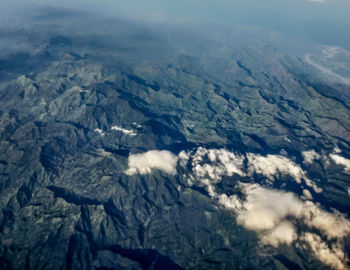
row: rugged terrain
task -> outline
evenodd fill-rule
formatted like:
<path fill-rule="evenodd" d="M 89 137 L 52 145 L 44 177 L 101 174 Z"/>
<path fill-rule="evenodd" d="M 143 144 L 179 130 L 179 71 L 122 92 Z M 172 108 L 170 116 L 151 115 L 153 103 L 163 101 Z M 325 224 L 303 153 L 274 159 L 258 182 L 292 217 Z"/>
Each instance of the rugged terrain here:
<path fill-rule="evenodd" d="M 347 225 L 350 206 L 350 96 L 348 52 L 312 46 L 293 50 L 285 49 L 284 43 L 293 42 L 285 38 L 248 28 L 255 35 L 241 35 L 240 29 L 226 29 L 224 34 L 212 30 L 212 37 L 205 37 L 195 29 L 181 32 L 163 28 L 140 26 L 125 22 L 105 22 L 105 34 L 94 34 L 94 29 L 76 34 L 63 29 L 47 30 L 38 26 L 46 18 L 35 18 L 36 27 L 18 27 L 2 34 L 9 40 L 26 44 L 25 48 L 6 48 L 1 55 L 0 64 L 0 227 L 0 269 L 308 269 L 349 268 L 348 258 L 350 247 L 349 233 L 346 228 L 339 234 L 328 238 L 329 231 L 310 218 L 310 225 L 300 221 L 301 214 L 287 214 L 286 219 L 293 220 L 298 236 L 291 242 L 266 242 L 259 231 L 240 219 L 240 210 L 223 202 L 223 196 L 249 201 L 250 189 L 241 186 L 255 184 L 263 188 L 293 193 L 299 203 L 309 204 L 332 216 L 330 223 Z M 152 162 L 144 168 L 138 162 L 128 174 L 134 154 L 165 150 L 164 162 L 175 160 L 174 166 L 168 169 Z M 340 262 L 331 261 L 318 256 L 307 237 L 310 233 L 325 250 Z M 228 165 L 238 163 L 236 171 L 229 172 Z M 270 166 L 276 168 L 268 173 L 263 170 Z M 219 169 L 209 169 L 216 161 Z M 268 158 L 260 165 L 259 157 Z M 259 36 L 265 36 L 263 44 Z"/>

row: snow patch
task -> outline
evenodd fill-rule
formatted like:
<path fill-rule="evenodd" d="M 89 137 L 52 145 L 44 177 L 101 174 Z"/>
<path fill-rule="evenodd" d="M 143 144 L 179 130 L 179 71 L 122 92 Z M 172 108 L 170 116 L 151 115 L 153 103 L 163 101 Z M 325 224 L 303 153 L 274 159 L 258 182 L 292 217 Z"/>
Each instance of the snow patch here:
<path fill-rule="evenodd" d="M 105 134 L 103 130 L 98 128 L 97 127 L 94 131 L 98 133 L 102 136 L 106 135 Z"/>
<path fill-rule="evenodd" d="M 127 135 L 134 136 L 138 135 L 132 130 L 125 129 L 121 127 L 117 126 L 112 126 L 111 129 L 117 131 L 119 131 Z"/>

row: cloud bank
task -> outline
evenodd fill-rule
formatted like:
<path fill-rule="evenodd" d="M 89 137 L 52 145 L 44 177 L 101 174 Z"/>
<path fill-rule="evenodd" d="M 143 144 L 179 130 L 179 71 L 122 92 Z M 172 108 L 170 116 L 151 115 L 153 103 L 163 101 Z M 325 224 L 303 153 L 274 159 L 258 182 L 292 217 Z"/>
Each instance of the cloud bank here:
<path fill-rule="evenodd" d="M 189 165 L 192 169 L 193 175 L 188 178 L 188 181 L 194 183 L 198 179 L 207 178 L 213 183 L 218 181 L 224 176 L 231 176 L 235 174 L 242 177 L 252 177 L 256 174 L 260 174 L 266 177 L 266 182 L 270 184 L 284 176 L 289 175 L 299 184 L 303 182 L 310 188 L 317 193 L 319 193 L 323 190 L 308 178 L 305 171 L 303 171 L 301 167 L 291 160 L 286 157 L 279 155 L 272 155 L 262 156 L 258 154 L 248 153 L 245 155 L 236 154 L 225 149 L 207 149 L 200 147 L 195 151 L 182 151 L 179 155 L 180 165 L 185 166 Z M 310 192 L 305 191 L 306 194 L 309 198 Z"/>
<path fill-rule="evenodd" d="M 350 234 L 350 221 L 341 213 L 335 210 L 331 212 L 326 211 L 319 205 L 312 202 L 312 195 L 309 190 L 303 188 L 303 195 L 299 198 L 295 193 L 268 188 L 269 183 L 277 180 L 282 176 L 289 175 L 299 184 L 304 183 L 315 191 L 320 192 L 319 188 L 309 179 L 301 167 L 290 159 L 279 155 L 269 155 L 265 156 L 249 153 L 242 155 L 231 152 L 226 149 L 207 149 L 201 147 L 192 151 L 182 151 L 177 156 L 167 151 L 153 151 L 129 156 L 129 168 L 124 172 L 129 175 L 150 173 L 155 169 L 171 174 L 176 174 L 178 164 L 185 169 L 184 178 L 189 186 L 195 185 L 205 187 L 210 197 L 217 201 L 220 205 L 235 212 L 237 223 L 249 230 L 256 232 L 262 244 L 277 247 L 283 244 L 298 244 L 299 247 L 312 252 L 316 258 L 325 264 L 335 269 L 347 269 L 348 258 L 344 250 L 344 238 Z M 229 196 L 216 190 L 216 185 L 221 182 L 223 177 L 236 175 L 237 178 L 250 178 L 255 174 L 261 174 L 267 178 L 266 187 L 256 183 L 242 183 L 239 179 L 234 186 L 241 191 L 244 197 L 234 194 Z M 312 150 L 302 153 L 305 164 L 310 164 L 316 159 L 325 157 Z M 346 168 L 348 160 L 332 153 L 329 157 L 336 163 L 342 165 Z"/>
<path fill-rule="evenodd" d="M 163 170 L 167 172 L 176 173 L 177 160 L 182 167 L 191 167 L 192 173 L 186 177 L 188 182 L 191 186 L 195 183 L 200 184 L 199 179 L 208 179 L 212 183 L 220 181 L 223 176 L 230 176 L 237 175 L 241 177 L 252 177 L 256 174 L 260 174 L 266 177 L 266 184 L 270 184 L 284 176 L 289 175 L 299 184 L 304 183 L 315 192 L 319 193 L 323 190 L 318 187 L 315 183 L 308 178 L 306 172 L 296 163 L 286 157 L 279 155 L 272 155 L 262 156 L 258 154 L 250 153 L 243 155 L 232 152 L 225 149 L 207 149 L 200 147 L 192 151 L 181 151 L 177 157 L 167 151 L 169 157 L 171 155 L 174 162 L 170 163 L 173 169 Z M 143 154 L 133 155 L 129 157 L 129 168 L 126 173 L 131 175 L 131 172 L 147 173 L 151 173 L 152 170 L 146 168 L 161 168 L 154 165 L 162 162 L 156 156 L 154 150 Z M 306 190 L 304 192 L 305 197 L 312 198 L 310 191 Z M 305 154 L 311 163 L 312 158 L 309 156 L 314 156 L 318 153 Z M 143 156 L 148 158 L 148 163 L 145 162 Z"/>
<path fill-rule="evenodd" d="M 335 269 L 347 269 L 346 263 L 348 259 L 344 251 L 344 238 L 350 234 L 350 221 L 342 214 L 336 211 L 330 212 L 324 210 L 318 205 L 312 202 L 312 196 L 309 190 L 303 189 L 303 195 L 299 199 L 294 193 L 268 188 L 255 183 L 246 184 L 239 182 L 235 185 L 244 194 L 244 198 L 240 198 L 235 194 L 230 196 L 216 191 L 216 184 L 220 183 L 223 176 L 231 176 L 235 174 L 240 177 L 250 177 L 255 173 L 264 175 L 271 181 L 277 181 L 281 175 L 290 175 L 299 185 L 303 182 L 317 191 L 321 191 L 307 176 L 305 171 L 291 160 L 283 156 L 277 155 L 271 155 L 263 156 L 251 153 L 245 155 L 238 155 L 223 149 L 210 149 L 200 148 L 192 152 L 181 152 L 179 156 L 180 164 L 193 169 L 188 177 L 188 185 L 200 185 L 206 187 L 209 195 L 221 205 L 235 213 L 237 222 L 245 228 L 256 232 L 260 239 L 261 243 L 277 247 L 282 244 L 290 244 L 297 243 L 313 253 L 318 260 Z M 303 153 L 305 163 L 311 163 L 314 159 L 318 159 L 322 156 L 313 151 Z"/>

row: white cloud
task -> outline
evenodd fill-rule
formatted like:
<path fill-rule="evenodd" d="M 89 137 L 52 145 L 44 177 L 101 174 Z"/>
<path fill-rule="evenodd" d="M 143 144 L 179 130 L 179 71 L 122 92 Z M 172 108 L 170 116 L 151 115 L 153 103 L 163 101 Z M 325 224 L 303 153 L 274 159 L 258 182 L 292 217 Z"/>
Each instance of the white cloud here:
<path fill-rule="evenodd" d="M 244 206 L 242 201 L 235 195 L 228 196 L 225 194 L 218 194 L 215 192 L 213 193 L 216 194 L 211 197 L 217 198 L 219 203 L 227 208 L 232 209 L 243 209 Z M 214 188 L 211 185 L 212 189 Z"/>
<path fill-rule="evenodd" d="M 303 205 L 301 201 L 297 199 L 293 193 L 280 192 L 275 190 L 266 189 L 256 184 L 252 185 L 243 185 L 243 191 L 246 195 L 246 199 L 243 203 L 243 208 L 237 211 L 237 218 L 238 222 L 248 229 L 257 230 L 272 230 L 283 220 L 288 216 L 300 216 L 303 209 Z"/>
<path fill-rule="evenodd" d="M 128 159 L 128 169 L 124 172 L 128 175 L 133 175 L 138 173 L 141 174 L 146 174 L 151 173 L 153 169 L 161 170 L 167 173 L 172 174 L 176 174 L 176 168 L 178 160 L 177 156 L 168 151 L 163 150 L 163 151 L 152 150 L 147 152 L 138 154 L 130 155 Z"/>
<path fill-rule="evenodd" d="M 303 195 L 306 199 L 311 200 L 313 199 L 313 197 L 309 190 L 305 189 L 303 189 Z"/>
<path fill-rule="evenodd" d="M 320 208 L 320 206 L 312 202 L 312 195 L 309 190 L 303 189 L 302 201 L 294 193 L 266 188 L 258 184 L 245 184 L 238 182 L 236 187 L 242 191 L 244 199 L 240 198 L 236 194 L 229 196 L 225 194 L 221 194 L 216 191 L 215 185 L 221 181 L 223 176 L 230 176 L 234 174 L 241 176 L 251 176 L 255 173 L 262 174 L 273 182 L 281 175 L 291 175 L 300 185 L 303 181 L 307 186 L 311 187 L 317 192 L 322 191 L 307 176 L 301 167 L 286 157 L 278 155 L 272 155 L 262 156 L 257 154 L 249 153 L 244 156 L 235 154 L 224 149 L 218 150 L 212 149 L 199 148 L 195 152 L 181 152 L 179 156 L 181 166 L 192 168 L 192 173 L 188 176 L 191 184 L 196 183 L 206 187 L 209 195 L 221 205 L 233 211 L 236 215 L 237 222 L 245 228 L 256 232 L 262 244 L 267 244 L 277 247 L 282 244 L 292 244 L 293 242 L 306 243 L 318 259 L 329 266 L 341 269 L 347 259 L 342 250 L 344 236 L 350 235 L 350 221 L 342 214 L 336 211 L 328 212 Z M 303 153 L 304 163 L 311 163 L 315 159 L 325 158 L 312 150 Z M 300 228 L 311 230 L 316 229 L 323 238 L 316 234 L 296 234 Z M 337 158 L 338 163 L 344 164 L 344 160 Z M 321 246 L 321 250 L 316 250 L 316 244 Z"/>
<path fill-rule="evenodd" d="M 302 152 L 303 159 L 303 163 L 307 164 L 311 164 L 315 161 L 313 160 L 317 160 L 321 158 L 320 154 L 319 154 L 313 150 L 308 150 L 310 151 L 306 151 Z"/>
<path fill-rule="evenodd" d="M 338 154 L 342 152 L 342 150 L 336 145 L 333 150 L 333 152 Z"/>
<path fill-rule="evenodd" d="M 334 243 L 329 246 L 327 243 L 323 242 L 320 236 L 312 233 L 305 233 L 301 240 L 306 242 L 319 260 L 325 264 L 328 265 L 334 269 L 342 270 L 349 269 L 345 264 L 347 260 L 345 253 L 342 250 L 341 246 L 339 242 Z"/>
<path fill-rule="evenodd" d="M 345 171 L 348 172 L 350 172 L 350 160 L 338 155 L 334 154 L 330 154 L 329 157 L 338 165 L 339 165 L 343 166 Z"/>
<path fill-rule="evenodd" d="M 187 163 L 190 158 L 190 153 L 185 151 L 181 151 L 178 156 L 179 158 L 180 163 L 183 167 L 186 166 Z"/>
<path fill-rule="evenodd" d="M 291 244 L 294 242 L 306 242 L 318 259 L 322 262 L 336 269 L 345 269 L 345 263 L 348 259 L 342 249 L 344 237 L 350 234 L 350 221 L 343 215 L 336 211 L 332 213 L 323 210 L 317 205 L 310 201 L 302 201 L 296 197 L 294 193 L 270 189 L 265 188 L 257 184 L 246 184 L 240 183 L 237 185 L 241 190 L 245 196 L 244 201 L 236 195 L 227 196 L 226 194 L 220 194 L 215 191 L 215 188 L 209 179 L 203 179 L 202 181 L 207 187 L 209 195 L 215 199 L 223 206 L 234 211 L 236 215 L 237 222 L 247 229 L 257 232 L 260 239 L 261 243 L 271 245 L 277 247 L 281 244 Z M 325 239 L 330 240 L 324 243 L 319 235 L 306 233 L 299 237 L 297 233 L 298 224 L 302 224 L 310 229 L 318 229 Z"/>
<path fill-rule="evenodd" d="M 298 216 L 301 214 L 303 205 L 292 193 L 284 193 L 263 188 L 256 184 L 239 184 L 239 185 L 246 196 L 246 200 L 241 200 L 235 195 L 228 196 L 225 194 L 220 194 L 216 193 L 213 187 L 209 182 L 208 189 L 211 189 L 211 196 L 217 199 L 220 204 L 229 209 L 232 209 L 236 214 L 237 222 L 246 228 L 257 232 L 260 237 L 261 242 L 265 244 L 269 244 L 277 247 L 281 243 L 290 244 L 297 239 L 297 236 L 295 228 L 292 223 L 285 219 L 289 216 Z"/>
<path fill-rule="evenodd" d="M 308 178 L 302 168 L 291 160 L 286 157 L 279 155 L 272 155 L 262 156 L 258 154 L 251 153 L 247 153 L 246 156 L 237 154 L 224 149 L 206 149 L 200 146 L 196 151 L 180 152 L 179 156 L 180 164 L 184 167 L 190 165 L 193 174 L 188 177 L 189 184 L 196 182 L 200 183 L 200 179 L 206 178 L 211 180 L 214 183 L 221 181 L 223 176 L 231 176 L 235 174 L 239 176 L 251 176 L 255 173 L 264 175 L 270 182 L 276 180 L 280 176 L 290 175 L 297 183 L 301 184 L 302 180 L 308 186 L 318 193 L 322 191 L 315 183 Z M 247 168 L 244 164 L 247 159 Z"/>
<path fill-rule="evenodd" d="M 235 174 L 240 176 L 244 176 L 245 174 L 243 171 L 245 157 L 231 152 L 225 149 L 210 149 L 208 150 L 200 146 L 195 152 L 182 152 L 179 154 L 180 162 L 181 166 L 186 166 L 186 164 L 190 163 L 195 179 L 201 179 L 206 178 L 210 179 L 212 183 L 220 181 L 223 176 L 231 176 Z"/>
<path fill-rule="evenodd" d="M 316 228 L 322 232 L 329 239 L 335 238 L 344 237 L 350 233 L 350 221 L 347 219 L 340 213 L 336 211 L 332 213 L 324 211 L 317 206 L 313 203 L 309 201 L 303 203 L 303 208 L 302 215 L 296 218 L 303 218 L 304 223 L 310 227 Z"/>
<path fill-rule="evenodd" d="M 305 177 L 304 180 L 306 185 L 310 187 L 317 193 L 321 193 L 322 191 L 322 189 L 317 186 L 314 182 L 309 179 L 310 178 Z"/>
<path fill-rule="evenodd" d="M 306 176 L 301 168 L 293 162 L 287 158 L 283 156 L 277 155 L 271 155 L 263 156 L 255 154 L 249 153 L 247 155 L 249 166 L 249 170 L 251 174 L 256 173 L 261 174 L 265 176 L 271 180 L 273 180 L 276 175 L 289 175 L 293 177 L 298 183 L 301 183 L 301 179 Z"/>
<path fill-rule="evenodd" d="M 297 219 L 301 219 L 307 226 L 318 229 L 330 239 L 340 237 L 344 237 L 350 233 L 350 221 L 345 218 L 341 213 L 337 212 L 330 213 L 320 209 L 317 205 L 312 202 L 299 200 L 293 193 L 269 189 L 264 188 L 256 184 L 240 184 L 243 188 L 242 190 L 246 195 L 246 200 L 242 203 L 243 208 L 238 211 L 238 218 L 245 227 L 258 230 L 265 229 L 272 229 L 281 221 L 288 217 L 293 217 Z"/>
<path fill-rule="evenodd" d="M 257 232 L 263 244 L 269 244 L 276 247 L 281 244 L 290 244 L 295 241 L 307 242 L 318 259 L 324 263 L 336 269 L 345 269 L 345 263 L 348 259 L 342 250 L 344 236 L 350 235 L 350 221 L 345 216 L 338 212 L 329 213 L 321 209 L 315 204 L 309 201 L 301 201 L 292 193 L 269 189 L 264 188 L 257 184 L 239 184 L 246 197 L 245 200 L 241 200 L 235 195 L 228 197 L 227 195 L 214 193 L 220 204 L 233 210 L 236 214 L 237 222 L 246 228 Z M 318 229 L 324 237 L 331 241 L 327 243 L 322 241 L 320 236 L 313 234 L 306 234 L 300 238 L 296 233 L 297 229 L 296 221 L 311 229 Z"/>
<path fill-rule="evenodd" d="M 321 155 L 313 150 L 302 152 L 303 159 L 303 163 L 306 164 L 310 164 L 314 162 L 314 160 L 322 160 L 325 164 L 327 166 L 331 165 L 330 164 L 331 159 L 335 164 L 343 166 L 345 172 L 350 172 L 350 159 L 345 158 L 339 155 L 341 153 L 341 149 L 337 146 L 333 149 L 333 153 L 329 154 L 329 156 L 325 155 Z"/>
<path fill-rule="evenodd" d="M 312 188 L 315 192 L 319 193 L 323 190 L 320 188 L 306 176 L 306 174 L 301 167 L 286 157 L 279 155 L 272 155 L 262 156 L 257 154 L 247 153 L 248 165 L 248 172 L 251 176 L 255 173 L 261 174 L 267 177 L 270 181 L 274 181 L 278 176 L 283 175 L 289 175 L 293 177 L 297 183 L 301 184 L 302 178 L 306 185 Z"/>
<path fill-rule="evenodd" d="M 112 130 L 119 131 L 127 135 L 134 136 L 138 135 L 132 130 L 129 130 L 122 128 L 118 126 L 112 126 L 111 128 Z"/>
<path fill-rule="evenodd" d="M 287 221 L 283 221 L 272 230 L 267 233 L 267 234 L 263 235 L 261 241 L 265 244 L 269 244 L 273 246 L 277 246 L 281 244 L 291 244 L 297 237 L 297 235 L 294 227 L 293 224 Z"/>

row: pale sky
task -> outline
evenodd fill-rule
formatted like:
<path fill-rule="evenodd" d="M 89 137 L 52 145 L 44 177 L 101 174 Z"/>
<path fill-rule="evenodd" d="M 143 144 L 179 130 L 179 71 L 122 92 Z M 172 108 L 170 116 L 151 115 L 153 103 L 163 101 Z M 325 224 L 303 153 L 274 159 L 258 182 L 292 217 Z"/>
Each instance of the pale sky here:
<path fill-rule="evenodd" d="M 69 0 L 56 1 L 50 0 L 1 0 L 0 11 L 8 15 L 8 10 L 26 11 L 35 6 L 48 6 L 69 8 L 99 13 L 105 16 L 120 16 L 142 21 L 153 21 L 162 23 L 205 22 L 213 22 L 227 24 L 244 24 L 257 26 L 271 30 L 276 30 L 295 37 L 314 41 L 326 44 L 332 44 L 350 48 L 350 0 L 344 0 L 175 0 L 99 0 Z"/>

